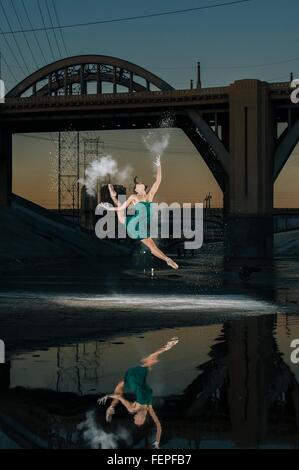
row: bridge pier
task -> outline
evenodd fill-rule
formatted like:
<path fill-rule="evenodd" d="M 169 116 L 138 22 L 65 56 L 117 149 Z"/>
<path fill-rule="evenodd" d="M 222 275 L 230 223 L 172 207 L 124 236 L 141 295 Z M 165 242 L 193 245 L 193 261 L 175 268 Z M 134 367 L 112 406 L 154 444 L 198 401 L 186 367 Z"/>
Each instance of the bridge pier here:
<path fill-rule="evenodd" d="M 0 205 L 10 206 L 11 201 L 12 185 L 12 134 L 10 130 L 0 123 Z"/>
<path fill-rule="evenodd" d="M 0 395 L 1 393 L 5 393 L 9 390 L 10 386 L 10 375 L 11 363 L 12 362 L 8 361 L 4 364 L 1 364 L 0 367 Z"/>
<path fill-rule="evenodd" d="M 268 431 L 268 415 L 269 397 L 271 390 L 271 379 L 275 378 L 274 361 L 276 352 L 272 331 L 274 322 L 272 318 L 256 318 L 241 322 L 241 324 L 232 322 L 228 327 L 228 357 L 229 385 L 228 396 L 233 440 L 240 445 L 251 446 L 258 446 L 265 441 Z"/>
<path fill-rule="evenodd" d="M 227 204 L 225 229 L 226 237 L 226 260 L 265 259 L 271 259 L 273 255 L 273 158 L 276 136 L 274 115 L 269 98 L 268 84 L 257 80 L 241 80 L 233 83 L 230 88 L 230 161 Z"/>

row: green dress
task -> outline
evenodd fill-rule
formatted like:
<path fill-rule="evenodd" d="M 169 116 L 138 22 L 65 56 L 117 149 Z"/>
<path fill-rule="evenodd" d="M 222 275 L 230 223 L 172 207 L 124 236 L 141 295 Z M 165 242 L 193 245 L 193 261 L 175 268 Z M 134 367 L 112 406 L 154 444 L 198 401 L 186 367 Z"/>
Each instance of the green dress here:
<path fill-rule="evenodd" d="M 148 367 L 137 366 L 132 368 L 131 368 L 126 372 L 124 380 L 125 388 L 125 392 L 130 392 L 136 394 L 136 402 L 142 405 L 151 405 L 153 400 L 153 392 L 150 386 L 146 382 L 148 371 Z"/>
<path fill-rule="evenodd" d="M 127 233 L 130 238 L 137 240 L 142 240 L 150 237 L 150 229 L 151 221 L 153 214 L 153 203 L 148 201 L 142 201 L 137 203 L 134 207 L 135 211 L 135 215 L 126 215 L 126 227 Z"/>

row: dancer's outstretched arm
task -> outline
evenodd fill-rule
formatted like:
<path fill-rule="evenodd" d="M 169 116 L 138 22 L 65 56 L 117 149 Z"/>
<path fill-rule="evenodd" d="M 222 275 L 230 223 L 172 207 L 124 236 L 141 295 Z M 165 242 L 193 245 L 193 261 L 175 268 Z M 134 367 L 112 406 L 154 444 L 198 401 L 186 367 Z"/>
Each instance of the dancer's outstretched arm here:
<path fill-rule="evenodd" d="M 113 395 L 109 395 L 108 397 L 114 400 L 117 400 L 121 402 L 127 410 L 130 413 L 134 413 L 136 410 L 136 404 L 129 401 L 124 398 L 120 395 L 111 394 Z"/>
<path fill-rule="evenodd" d="M 114 189 L 113 185 L 111 184 L 109 184 L 108 187 L 111 199 L 113 200 L 114 205 L 118 207 L 122 205 L 121 204 L 117 197 L 117 193 Z"/>
<path fill-rule="evenodd" d="M 112 207 L 108 205 L 105 203 L 101 203 L 100 206 L 104 207 L 106 210 L 118 212 L 121 211 L 123 211 L 134 201 L 135 197 L 134 195 L 131 195 L 123 204 L 118 206 L 119 207 Z"/>
<path fill-rule="evenodd" d="M 156 351 L 148 356 L 142 359 L 141 361 L 144 365 L 145 366 L 150 366 L 154 364 L 157 360 L 158 356 L 167 351 L 168 351 L 174 347 L 179 341 L 180 340 L 176 337 L 174 337 L 169 341 L 168 341 L 166 345 Z"/>
<path fill-rule="evenodd" d="M 157 172 L 156 179 L 153 185 L 148 194 L 150 200 L 152 200 L 157 192 L 161 183 L 162 179 L 162 173 L 161 166 L 160 157 L 157 157 L 154 163 L 155 164 L 157 168 Z"/>

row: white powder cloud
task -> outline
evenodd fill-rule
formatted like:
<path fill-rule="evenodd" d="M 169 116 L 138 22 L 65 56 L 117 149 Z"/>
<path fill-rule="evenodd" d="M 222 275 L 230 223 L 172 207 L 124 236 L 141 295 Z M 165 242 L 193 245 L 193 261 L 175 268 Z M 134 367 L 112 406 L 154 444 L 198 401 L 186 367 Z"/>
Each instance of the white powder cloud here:
<path fill-rule="evenodd" d="M 95 411 L 91 411 L 86 414 L 86 420 L 77 426 L 79 431 L 83 431 L 83 437 L 88 446 L 93 449 L 117 449 L 119 446 L 119 441 L 124 441 L 128 443 L 130 442 L 130 435 L 125 429 L 119 428 L 116 433 L 108 433 L 103 430 L 97 423 L 95 419 Z"/>
<path fill-rule="evenodd" d="M 96 195 L 96 189 L 98 180 L 109 176 L 117 178 L 117 182 L 122 184 L 126 182 L 132 175 L 132 169 L 128 164 L 124 169 L 120 169 L 116 160 L 115 161 L 111 155 L 107 155 L 97 159 L 93 160 L 87 167 L 85 171 L 85 177 L 79 180 L 80 183 L 85 186 L 88 194 L 92 196 Z"/>

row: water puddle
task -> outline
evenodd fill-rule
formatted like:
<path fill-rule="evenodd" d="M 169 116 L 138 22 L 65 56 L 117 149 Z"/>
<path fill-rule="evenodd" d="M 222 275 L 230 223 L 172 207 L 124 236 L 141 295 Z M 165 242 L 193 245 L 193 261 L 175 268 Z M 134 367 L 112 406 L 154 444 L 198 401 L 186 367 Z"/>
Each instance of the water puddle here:
<path fill-rule="evenodd" d="M 105 407 L 96 406 L 96 398 L 107 393 L 111 393 L 128 368 L 138 364 L 140 359 L 157 349 L 173 336 L 179 337 L 179 344 L 173 349 L 160 356 L 160 360 L 149 373 L 148 382 L 154 392 L 154 407 L 161 420 L 163 430 L 161 447 L 178 449 L 199 448 L 280 447 L 299 447 L 298 427 L 299 423 L 299 366 L 291 362 L 290 342 L 295 338 L 299 338 L 299 315 L 281 313 L 274 315 L 247 316 L 235 320 L 205 326 L 159 330 L 134 336 L 121 336 L 106 342 L 99 340 L 26 352 L 12 356 L 9 363 L 0 367 L 0 389 L 2 396 L 0 407 L 0 448 L 14 447 L 87 448 L 138 448 L 151 447 L 155 430 L 149 418 L 141 428 L 136 427 L 131 417 L 120 404 L 111 424 L 105 423 Z"/>

